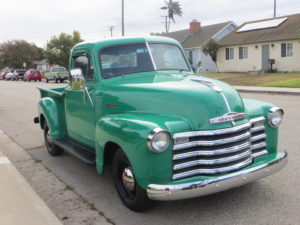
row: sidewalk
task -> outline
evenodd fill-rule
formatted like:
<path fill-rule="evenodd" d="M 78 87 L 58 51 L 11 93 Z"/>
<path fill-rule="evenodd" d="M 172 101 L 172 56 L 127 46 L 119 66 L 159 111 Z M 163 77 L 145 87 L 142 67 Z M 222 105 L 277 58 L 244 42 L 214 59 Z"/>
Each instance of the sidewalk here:
<path fill-rule="evenodd" d="M 271 87 L 262 87 L 244 86 L 234 86 L 235 89 L 240 92 L 249 93 L 261 93 L 276 94 L 293 95 L 300 95 L 300 88 L 289 88 Z"/>
<path fill-rule="evenodd" d="M 43 201 L 36 193 L 12 164 L 8 158 L 2 154 L 2 150 L 7 147 L 3 144 L 9 139 L 0 129 L 0 225 L 15 225 L 19 224 L 26 225 L 63 225 Z M 14 146 L 10 146 L 11 148 L 18 147 L 14 142 Z"/>

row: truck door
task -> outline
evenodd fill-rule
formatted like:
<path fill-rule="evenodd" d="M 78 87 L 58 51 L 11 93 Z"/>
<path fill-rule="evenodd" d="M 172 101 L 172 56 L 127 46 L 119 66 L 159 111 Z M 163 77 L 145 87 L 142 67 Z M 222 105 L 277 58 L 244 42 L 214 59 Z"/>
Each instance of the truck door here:
<path fill-rule="evenodd" d="M 85 51 L 73 54 L 71 62 L 71 66 L 70 70 L 76 68 L 80 68 L 83 74 L 85 82 L 85 90 L 73 90 L 69 84 L 66 88 L 65 105 L 66 121 L 68 136 L 72 139 L 91 148 L 95 148 L 95 117 L 94 100 L 95 96 L 94 89 L 95 82 L 94 69 L 93 61 L 91 56 L 88 52 Z"/>

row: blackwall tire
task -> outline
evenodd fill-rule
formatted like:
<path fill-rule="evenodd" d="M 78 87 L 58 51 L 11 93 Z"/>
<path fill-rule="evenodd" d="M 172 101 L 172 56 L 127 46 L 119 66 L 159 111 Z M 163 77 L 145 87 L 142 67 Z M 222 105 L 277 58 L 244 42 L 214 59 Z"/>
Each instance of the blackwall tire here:
<path fill-rule="evenodd" d="M 131 170 L 131 166 L 127 158 L 121 149 L 120 149 L 114 154 L 113 167 L 114 180 L 115 186 L 120 197 L 125 206 L 134 211 L 140 212 L 144 210 L 150 206 L 152 202 L 148 197 L 146 191 L 138 185 Z M 132 179 L 128 179 L 131 181 L 125 184 L 124 180 L 124 172 L 126 171 L 132 175 Z"/>
<path fill-rule="evenodd" d="M 47 151 L 51 156 L 58 156 L 62 154 L 63 153 L 63 149 L 62 149 L 53 143 L 52 138 L 51 138 L 49 133 L 50 131 L 46 122 L 45 121 L 44 128 L 44 138 Z"/>

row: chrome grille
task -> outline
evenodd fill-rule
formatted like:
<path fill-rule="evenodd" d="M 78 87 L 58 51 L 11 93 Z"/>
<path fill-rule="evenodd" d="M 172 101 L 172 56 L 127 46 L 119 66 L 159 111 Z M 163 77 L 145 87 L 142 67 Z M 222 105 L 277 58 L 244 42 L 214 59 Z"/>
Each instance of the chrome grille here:
<path fill-rule="evenodd" d="M 173 180 L 177 180 L 198 175 L 213 175 L 241 169 L 251 164 L 254 158 L 262 156 L 267 154 L 266 145 L 266 137 L 264 124 L 265 118 L 263 117 L 257 117 L 259 118 L 251 119 L 249 122 L 242 125 L 224 129 L 177 133 L 173 135 L 174 142 L 173 153 Z"/>

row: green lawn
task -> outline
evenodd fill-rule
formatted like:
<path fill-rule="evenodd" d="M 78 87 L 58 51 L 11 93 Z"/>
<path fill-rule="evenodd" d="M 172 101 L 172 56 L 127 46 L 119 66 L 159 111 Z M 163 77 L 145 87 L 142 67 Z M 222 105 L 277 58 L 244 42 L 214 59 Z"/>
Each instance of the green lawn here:
<path fill-rule="evenodd" d="M 279 81 L 265 84 L 262 86 L 269 87 L 284 87 L 299 88 L 300 86 L 300 79 L 291 79 L 287 80 Z"/>
<path fill-rule="evenodd" d="M 300 87 L 300 72 L 290 73 L 283 73 L 277 72 L 279 73 L 268 73 L 257 75 L 251 75 L 247 73 L 201 73 L 201 75 L 221 80 L 232 85 L 239 86 L 255 86 L 278 87 Z"/>

